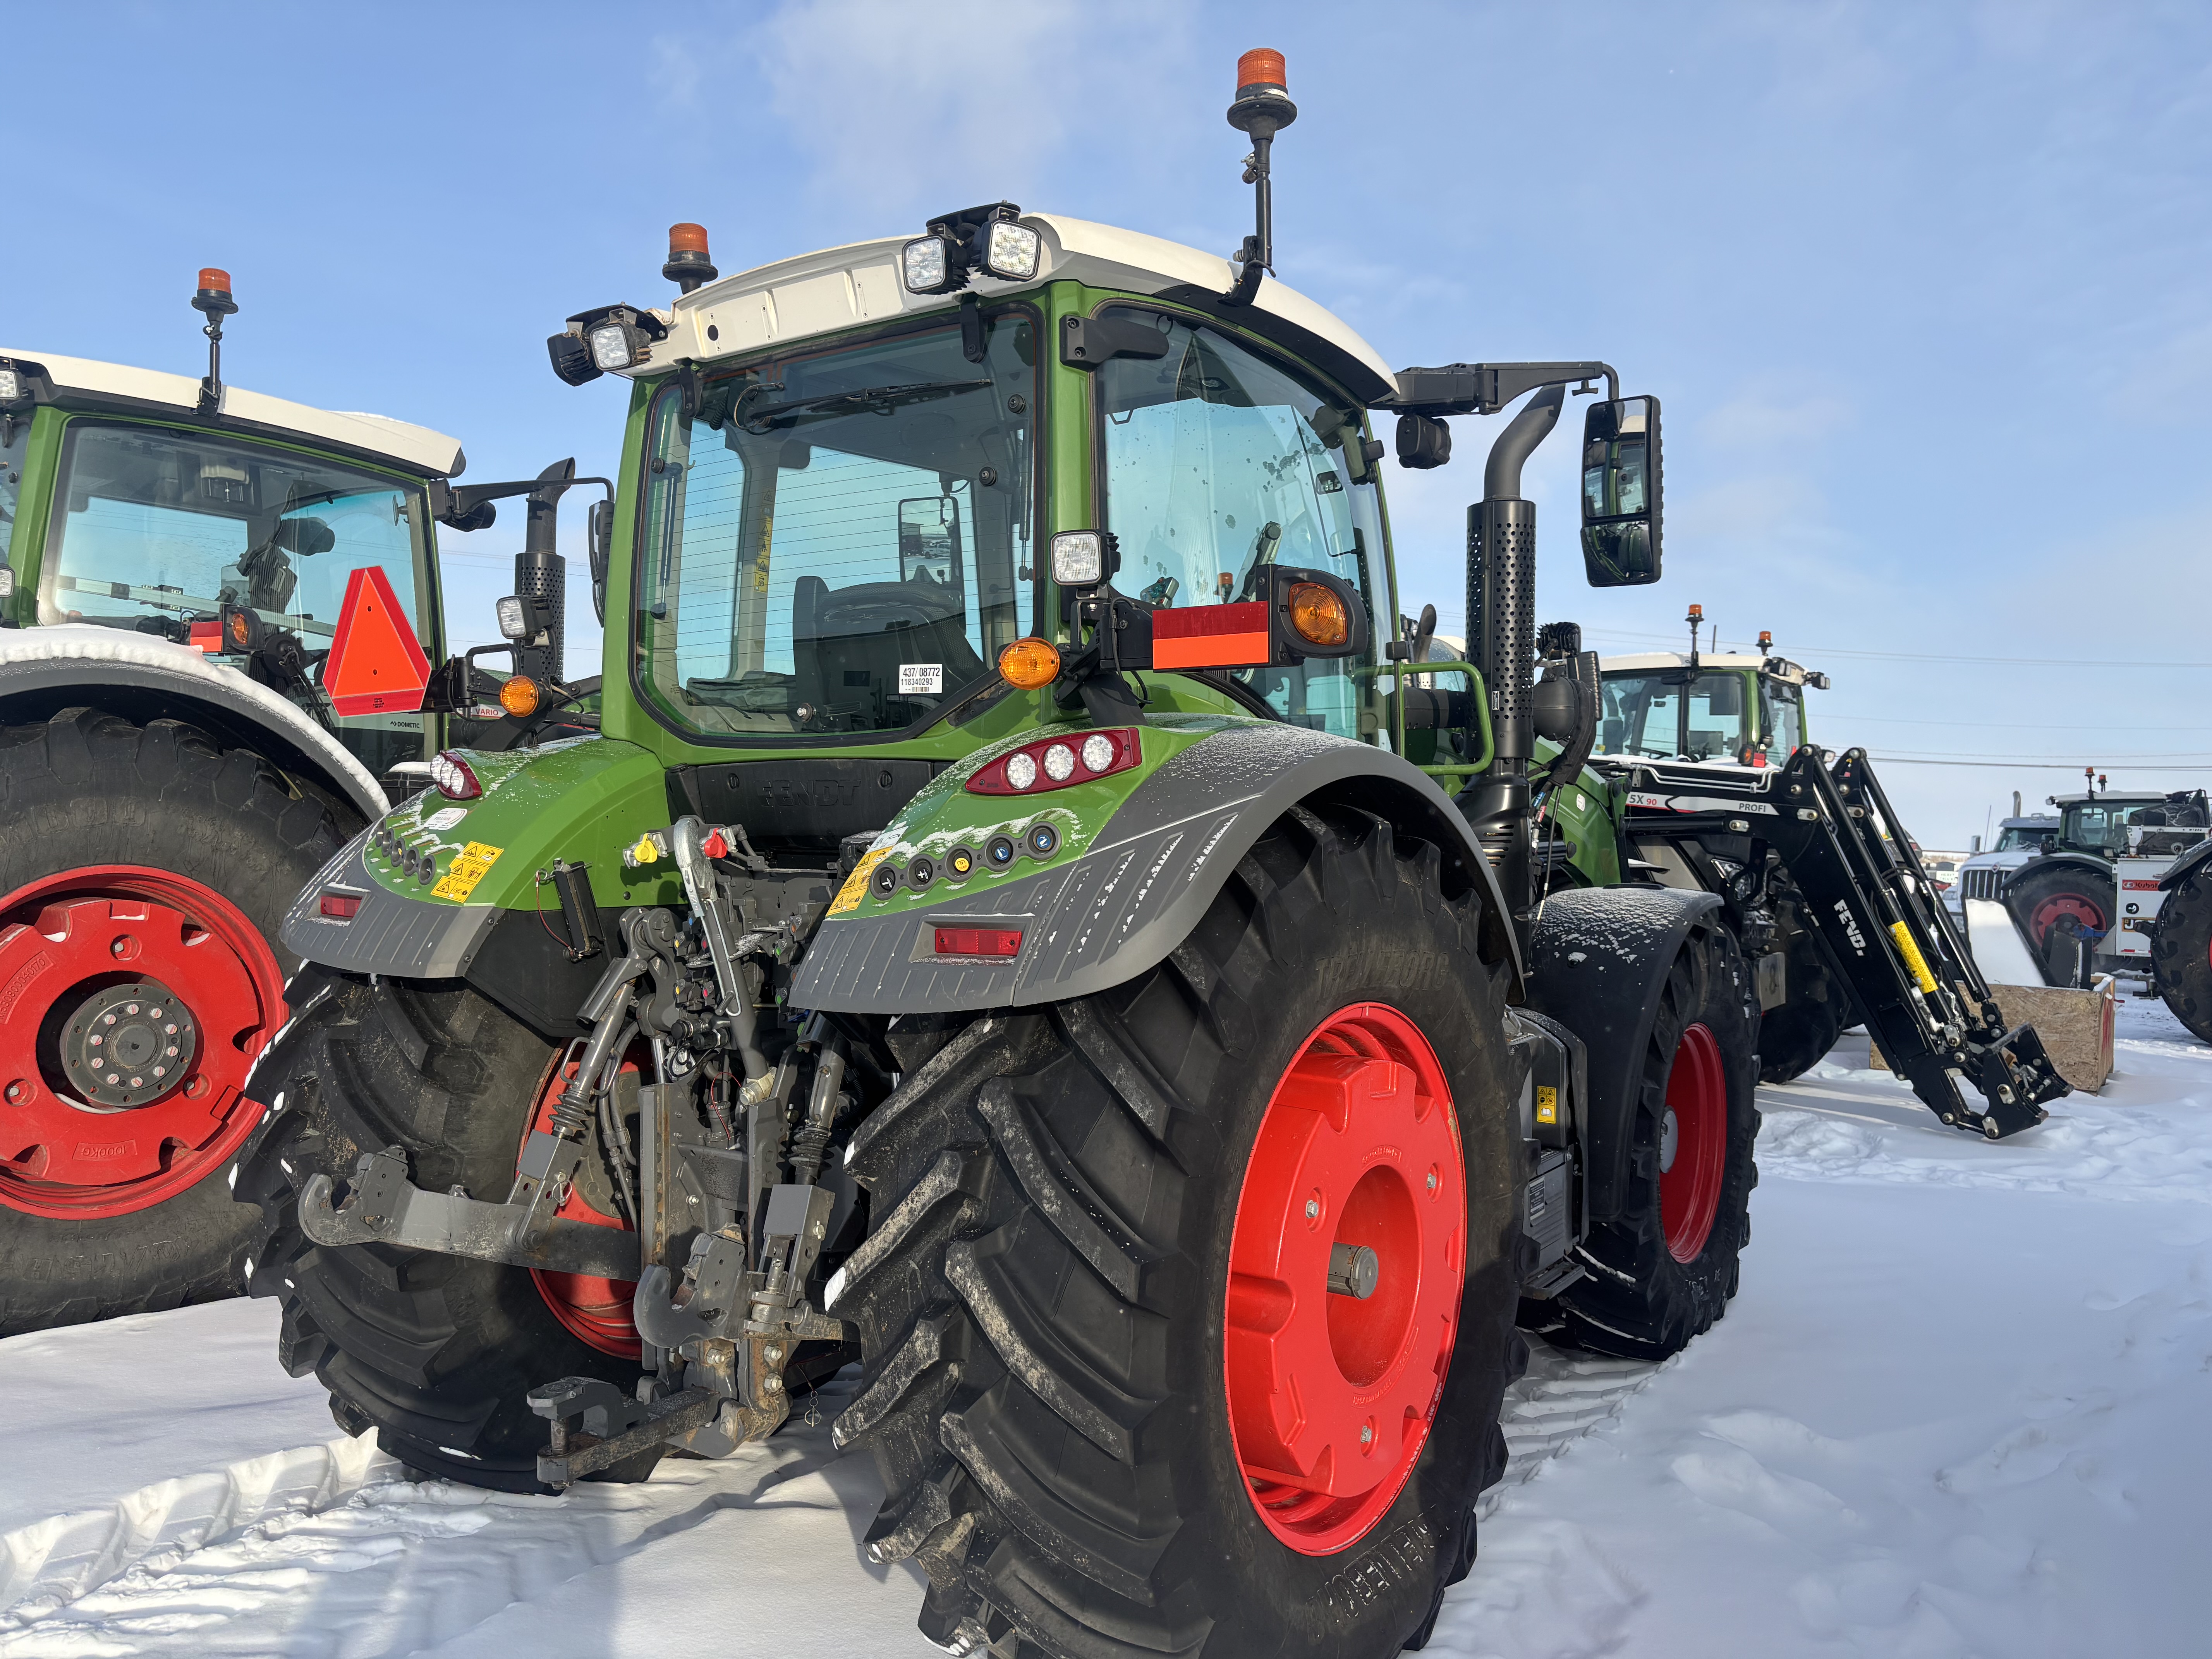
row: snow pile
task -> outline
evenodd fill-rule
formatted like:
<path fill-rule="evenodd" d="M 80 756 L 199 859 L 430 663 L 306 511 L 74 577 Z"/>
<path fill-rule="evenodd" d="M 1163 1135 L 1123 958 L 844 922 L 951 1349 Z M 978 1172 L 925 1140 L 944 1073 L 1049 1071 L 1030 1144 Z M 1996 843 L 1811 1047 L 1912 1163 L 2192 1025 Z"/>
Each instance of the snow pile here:
<path fill-rule="evenodd" d="M 1863 1036 L 1790 1088 L 1765 1090 L 1753 1239 L 1730 1315 L 1676 1359 L 1655 1367 L 1534 1347 L 1530 1373 L 1508 1396 L 1506 1480 L 1485 1498 L 1475 1568 L 1449 1595 L 1430 1652 L 1510 1659 L 1704 1653 L 2027 1659 L 2201 1651 L 2199 1545 L 2212 1457 L 2212 1054 L 2154 1007 L 2123 1006 L 2120 1070 L 2102 1097 L 2065 1099 L 2046 1126 L 1995 1146 L 1944 1128 L 1889 1074 L 1868 1071 Z M 0 1492 L 1 1567 L 26 1586 L 0 1620 L 0 1659 L 143 1654 L 502 1658 L 774 1648 L 795 1657 L 929 1652 L 913 1626 L 922 1582 L 911 1565 L 873 1566 L 859 1548 L 879 1494 L 867 1459 L 836 1456 L 826 1431 L 838 1398 L 777 1439 L 721 1462 L 670 1460 L 643 1486 L 584 1485 L 556 1499 L 404 1482 L 355 1442 L 332 1442 L 313 1387 L 276 1370 L 268 1304 L 236 1304 L 0 1344 L 0 1383 L 14 1402 L 11 1468 L 43 1470 L 42 1493 Z"/>

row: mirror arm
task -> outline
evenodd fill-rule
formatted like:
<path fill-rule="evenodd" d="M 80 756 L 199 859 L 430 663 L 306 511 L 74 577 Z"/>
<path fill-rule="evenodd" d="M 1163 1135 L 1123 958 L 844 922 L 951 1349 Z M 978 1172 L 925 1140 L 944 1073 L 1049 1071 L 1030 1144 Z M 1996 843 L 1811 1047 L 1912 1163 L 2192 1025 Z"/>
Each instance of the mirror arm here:
<path fill-rule="evenodd" d="M 1601 362 L 1513 363 L 1492 365 L 1459 363 L 1434 368 L 1413 368 L 1397 373 L 1397 396 L 1375 406 L 1436 417 L 1469 414 L 1492 415 L 1528 392 L 1545 386 L 1591 380 L 1601 374 L 1607 380 L 1608 401 L 1620 400 L 1619 375 L 1610 365 Z"/>

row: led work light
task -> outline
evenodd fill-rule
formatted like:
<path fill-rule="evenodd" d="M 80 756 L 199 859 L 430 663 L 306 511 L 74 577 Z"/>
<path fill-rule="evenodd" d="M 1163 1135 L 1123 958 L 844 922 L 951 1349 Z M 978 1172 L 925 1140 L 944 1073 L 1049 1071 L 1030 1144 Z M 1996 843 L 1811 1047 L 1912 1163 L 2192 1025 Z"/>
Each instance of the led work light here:
<path fill-rule="evenodd" d="M 1034 228 L 1019 222 L 1019 207 L 1010 202 L 999 202 L 930 220 L 924 235 L 904 243 L 901 256 L 902 280 L 908 291 L 918 294 L 951 293 L 966 286 L 973 271 L 1003 281 L 1024 283 L 1037 276 L 1042 262 L 1042 235 Z"/>

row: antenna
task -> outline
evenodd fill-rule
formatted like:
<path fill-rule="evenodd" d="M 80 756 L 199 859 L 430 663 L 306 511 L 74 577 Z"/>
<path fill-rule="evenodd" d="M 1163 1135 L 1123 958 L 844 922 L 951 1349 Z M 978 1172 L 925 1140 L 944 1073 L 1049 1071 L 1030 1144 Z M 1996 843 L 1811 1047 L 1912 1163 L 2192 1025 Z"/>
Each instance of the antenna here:
<path fill-rule="evenodd" d="M 1244 52 L 1238 60 L 1237 97 L 1226 114 L 1230 125 L 1251 136 L 1254 148 L 1244 161 L 1243 181 L 1255 185 L 1255 234 L 1247 237 L 1232 261 L 1240 266 L 1237 282 L 1223 301 L 1234 304 L 1249 304 L 1255 295 L 1263 270 L 1273 275 L 1271 149 L 1274 135 L 1297 119 L 1297 107 L 1287 94 L 1285 57 L 1279 50 L 1259 48 Z"/>
<path fill-rule="evenodd" d="M 220 349 L 222 336 L 222 319 L 240 309 L 232 295 L 230 274 L 218 268 L 203 268 L 198 273 L 198 289 L 191 304 L 208 319 L 203 329 L 210 342 L 209 373 L 202 380 L 198 405 L 200 413 L 211 414 L 220 410 L 223 389 L 221 379 Z"/>

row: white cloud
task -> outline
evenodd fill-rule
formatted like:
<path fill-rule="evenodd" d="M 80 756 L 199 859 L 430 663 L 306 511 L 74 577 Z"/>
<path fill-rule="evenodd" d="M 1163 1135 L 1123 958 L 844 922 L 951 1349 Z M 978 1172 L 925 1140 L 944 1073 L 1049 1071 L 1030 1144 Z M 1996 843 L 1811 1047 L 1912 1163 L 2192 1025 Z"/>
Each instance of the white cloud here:
<path fill-rule="evenodd" d="M 799 159 L 808 186 L 868 216 L 924 214 L 1006 195 L 1034 195 L 1073 127 L 1140 126 L 1155 81 L 1146 64 L 1173 53 L 1184 26 L 1178 11 L 1152 0 L 1116 7 L 1109 17 L 1067 0 L 945 0 L 926 7 L 892 0 L 791 0 L 743 29 L 726 45 L 687 33 L 656 40 L 671 100 L 728 124 L 740 166 L 745 135 L 775 136 L 774 149 Z M 743 66 L 738 75 L 702 80 L 696 66 L 733 48 Z M 701 107 L 710 84 L 717 108 Z"/>

